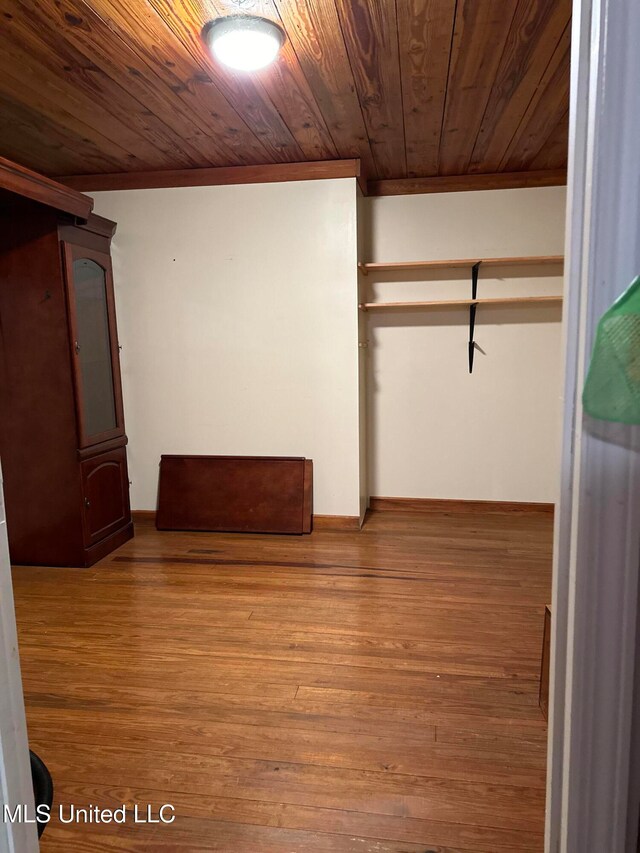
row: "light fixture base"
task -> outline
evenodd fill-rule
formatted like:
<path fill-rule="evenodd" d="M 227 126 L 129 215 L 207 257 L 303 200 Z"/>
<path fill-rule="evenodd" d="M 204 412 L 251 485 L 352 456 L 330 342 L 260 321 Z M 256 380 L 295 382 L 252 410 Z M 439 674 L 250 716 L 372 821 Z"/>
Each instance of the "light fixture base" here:
<path fill-rule="evenodd" d="M 235 14 L 218 18 L 206 25 L 203 31 L 203 36 L 213 55 L 219 62 L 235 70 L 246 71 L 254 71 L 265 67 L 275 60 L 285 40 L 284 30 L 274 21 L 258 16 L 246 14 Z"/>

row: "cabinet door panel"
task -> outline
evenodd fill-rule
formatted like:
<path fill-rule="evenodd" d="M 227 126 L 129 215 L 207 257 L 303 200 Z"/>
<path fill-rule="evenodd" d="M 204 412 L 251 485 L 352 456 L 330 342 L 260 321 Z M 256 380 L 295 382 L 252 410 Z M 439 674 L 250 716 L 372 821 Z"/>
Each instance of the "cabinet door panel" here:
<path fill-rule="evenodd" d="M 119 448 L 85 461 L 81 465 L 84 505 L 83 521 L 84 525 L 85 543 L 88 546 L 100 541 L 115 532 L 130 521 L 130 514 L 128 490 L 128 478 L 125 448 Z"/>
<path fill-rule="evenodd" d="M 117 425 L 110 346 L 109 322 L 106 283 L 106 270 L 90 258 L 78 258 L 72 263 L 73 283 L 76 306 L 77 356 L 79 360 L 85 432 L 89 437 L 116 429 Z"/>
<path fill-rule="evenodd" d="M 118 349 L 110 258 L 108 254 L 63 242 L 64 249 L 72 350 L 74 369 L 77 417 L 80 447 L 86 447 L 124 434 L 121 395 Z"/>

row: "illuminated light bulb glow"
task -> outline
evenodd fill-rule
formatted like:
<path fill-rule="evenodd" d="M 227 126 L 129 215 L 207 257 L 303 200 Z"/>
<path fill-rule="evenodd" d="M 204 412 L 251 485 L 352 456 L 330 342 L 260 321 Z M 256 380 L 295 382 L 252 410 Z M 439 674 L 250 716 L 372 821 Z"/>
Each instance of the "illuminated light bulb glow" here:
<path fill-rule="evenodd" d="M 238 15 L 219 18 L 207 27 L 205 36 L 212 54 L 221 63 L 236 70 L 245 71 L 254 71 L 265 67 L 275 60 L 284 42 L 284 32 L 275 22 L 260 17 L 247 15 Z"/>

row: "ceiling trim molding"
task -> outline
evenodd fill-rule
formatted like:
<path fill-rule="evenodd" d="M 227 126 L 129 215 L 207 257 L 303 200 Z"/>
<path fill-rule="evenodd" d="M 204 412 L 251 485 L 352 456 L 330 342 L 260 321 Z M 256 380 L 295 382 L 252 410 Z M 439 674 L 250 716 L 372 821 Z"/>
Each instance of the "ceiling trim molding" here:
<path fill-rule="evenodd" d="M 5 158 L 0 157 L 0 189 L 5 190 L 20 196 L 56 209 L 86 221 L 93 207 L 93 200 L 77 191 Z"/>
<path fill-rule="evenodd" d="M 142 172 L 65 176 L 58 179 L 69 188 L 92 192 L 120 190 L 208 186 L 314 180 L 338 178 L 356 178 L 360 182 L 362 176 L 360 159 L 349 159 L 273 164 Z"/>
<path fill-rule="evenodd" d="M 65 187 L 88 192 L 141 189 L 229 185 L 312 180 L 355 177 L 364 195 L 378 196 L 537 187 L 566 185 L 566 169 L 443 176 L 367 181 L 360 159 L 351 159 L 224 167 L 65 176 L 58 179 Z"/>
<path fill-rule="evenodd" d="M 451 176 L 441 176 L 370 181 L 368 187 L 368 195 L 373 196 L 452 192 L 567 185 L 567 169 L 494 173 L 488 174 L 474 174 Z"/>

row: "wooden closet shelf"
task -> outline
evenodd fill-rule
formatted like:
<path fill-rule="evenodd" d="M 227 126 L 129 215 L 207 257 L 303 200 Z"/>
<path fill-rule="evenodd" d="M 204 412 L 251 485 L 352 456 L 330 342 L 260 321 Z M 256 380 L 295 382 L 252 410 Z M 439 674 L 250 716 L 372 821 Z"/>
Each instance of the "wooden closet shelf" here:
<path fill-rule="evenodd" d="M 563 296 L 535 296 L 492 298 L 480 298 L 474 299 L 407 302 L 361 303 L 359 306 L 361 310 L 402 309 L 410 309 L 458 307 L 468 307 L 472 305 L 484 305 L 537 304 L 562 304 Z"/>
<path fill-rule="evenodd" d="M 542 266 L 563 265 L 565 258 L 561 255 L 550 255 L 546 256 L 530 256 L 495 258 L 479 258 L 428 261 L 381 263 L 359 263 L 358 267 L 365 276 L 370 272 L 428 270 L 470 268 L 479 262 L 481 267 L 534 266 Z"/>

